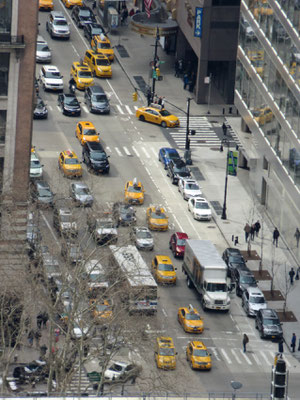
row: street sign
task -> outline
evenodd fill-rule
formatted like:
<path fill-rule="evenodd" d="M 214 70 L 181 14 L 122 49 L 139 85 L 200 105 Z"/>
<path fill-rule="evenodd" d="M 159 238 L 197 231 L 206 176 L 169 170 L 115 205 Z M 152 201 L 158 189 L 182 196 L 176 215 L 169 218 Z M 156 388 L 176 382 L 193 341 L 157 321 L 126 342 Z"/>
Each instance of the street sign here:
<path fill-rule="evenodd" d="M 196 7 L 195 12 L 195 20 L 194 27 L 195 25 L 194 32 L 194 37 L 202 37 L 202 24 L 203 12 L 203 8 L 199 7 Z"/>
<path fill-rule="evenodd" d="M 228 175 L 235 176 L 237 175 L 237 170 L 238 156 L 238 152 L 236 151 L 229 151 L 228 154 L 228 164 L 227 162 L 228 168 Z"/>

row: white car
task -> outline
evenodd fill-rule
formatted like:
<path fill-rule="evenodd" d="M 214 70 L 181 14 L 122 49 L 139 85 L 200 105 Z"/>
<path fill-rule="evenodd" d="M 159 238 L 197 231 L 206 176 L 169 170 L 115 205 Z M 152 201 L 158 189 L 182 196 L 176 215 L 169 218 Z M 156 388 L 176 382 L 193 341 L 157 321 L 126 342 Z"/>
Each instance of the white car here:
<path fill-rule="evenodd" d="M 30 178 L 33 179 L 41 179 L 43 175 L 43 165 L 41 165 L 40 161 L 35 152 L 32 152 L 31 154 L 30 167 Z"/>
<path fill-rule="evenodd" d="M 202 193 L 198 184 L 194 179 L 182 178 L 179 181 L 178 186 L 178 190 L 182 195 L 185 201 L 192 197 L 199 197 L 203 194 Z"/>
<path fill-rule="evenodd" d="M 210 207 L 206 199 L 201 197 L 197 197 L 195 198 L 190 198 L 188 202 L 188 209 L 192 214 L 194 219 L 199 220 L 207 220 L 207 221 L 211 220 L 212 216 L 211 208 Z"/>
<path fill-rule="evenodd" d="M 49 62 L 51 62 L 51 51 L 47 43 L 43 38 L 43 37 L 39 35 L 37 38 L 36 58 L 36 62 L 44 63 Z"/>
<path fill-rule="evenodd" d="M 118 361 L 113 361 L 109 367 L 105 370 L 104 376 L 105 380 L 110 381 L 120 381 L 125 382 L 129 379 L 135 379 L 138 375 L 140 371 L 140 367 L 138 365 L 126 362 Z"/>
<path fill-rule="evenodd" d="M 39 77 L 42 84 L 44 90 L 62 91 L 63 89 L 63 77 L 57 67 L 53 65 L 48 65 L 50 66 L 43 65 L 40 71 Z"/>

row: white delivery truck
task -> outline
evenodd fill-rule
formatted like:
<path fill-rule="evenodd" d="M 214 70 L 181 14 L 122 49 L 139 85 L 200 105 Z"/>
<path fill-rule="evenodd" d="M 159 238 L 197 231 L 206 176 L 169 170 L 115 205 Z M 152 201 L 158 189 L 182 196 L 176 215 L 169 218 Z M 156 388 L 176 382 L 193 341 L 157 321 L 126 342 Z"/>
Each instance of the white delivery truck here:
<path fill-rule="evenodd" d="M 227 266 L 219 254 L 212 242 L 208 240 L 199 240 L 189 239 L 186 242 L 182 271 L 187 275 L 187 283 L 188 287 L 192 288 L 194 287 L 201 297 L 201 303 L 204 310 L 207 309 L 221 310 L 228 311 L 230 307 L 229 289 L 227 279 Z"/>

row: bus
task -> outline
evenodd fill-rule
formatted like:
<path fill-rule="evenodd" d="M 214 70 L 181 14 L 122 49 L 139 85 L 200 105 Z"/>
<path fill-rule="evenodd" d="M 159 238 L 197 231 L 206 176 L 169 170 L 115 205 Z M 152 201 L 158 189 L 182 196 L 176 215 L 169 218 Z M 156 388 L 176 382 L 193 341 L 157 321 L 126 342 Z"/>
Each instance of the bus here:
<path fill-rule="evenodd" d="M 157 310 L 157 285 L 148 267 L 135 246 L 131 245 L 120 247 L 113 245 L 109 245 L 112 255 L 112 260 L 120 275 L 119 283 L 124 286 L 122 292 L 122 301 L 125 301 L 128 310 L 130 314 L 137 312 L 155 314 Z"/>

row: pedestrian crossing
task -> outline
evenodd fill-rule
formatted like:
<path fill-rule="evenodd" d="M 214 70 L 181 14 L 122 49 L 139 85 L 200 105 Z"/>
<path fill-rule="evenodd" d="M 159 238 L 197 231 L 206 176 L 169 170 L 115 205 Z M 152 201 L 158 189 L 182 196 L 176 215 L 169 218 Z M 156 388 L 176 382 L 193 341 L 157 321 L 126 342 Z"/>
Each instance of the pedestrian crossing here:
<path fill-rule="evenodd" d="M 199 116 L 193 116 L 189 118 L 189 127 L 190 131 L 195 129 L 195 135 L 189 135 L 190 144 L 190 148 L 197 147 L 220 147 L 221 141 L 217 134 L 212 127 L 211 123 L 208 121 L 207 117 Z M 180 127 L 173 131 L 168 132 L 172 138 L 175 142 L 178 148 L 185 149 L 186 133 L 187 116 L 180 116 Z"/>
<path fill-rule="evenodd" d="M 75 372 L 73 373 L 71 381 L 68 387 L 68 391 L 71 395 L 71 393 L 77 393 L 75 394 L 81 393 L 92 392 L 93 388 L 91 383 L 87 375 L 87 373 L 84 367 L 82 365 L 80 369 L 80 367 L 79 362 L 78 364 L 75 368 Z"/>

